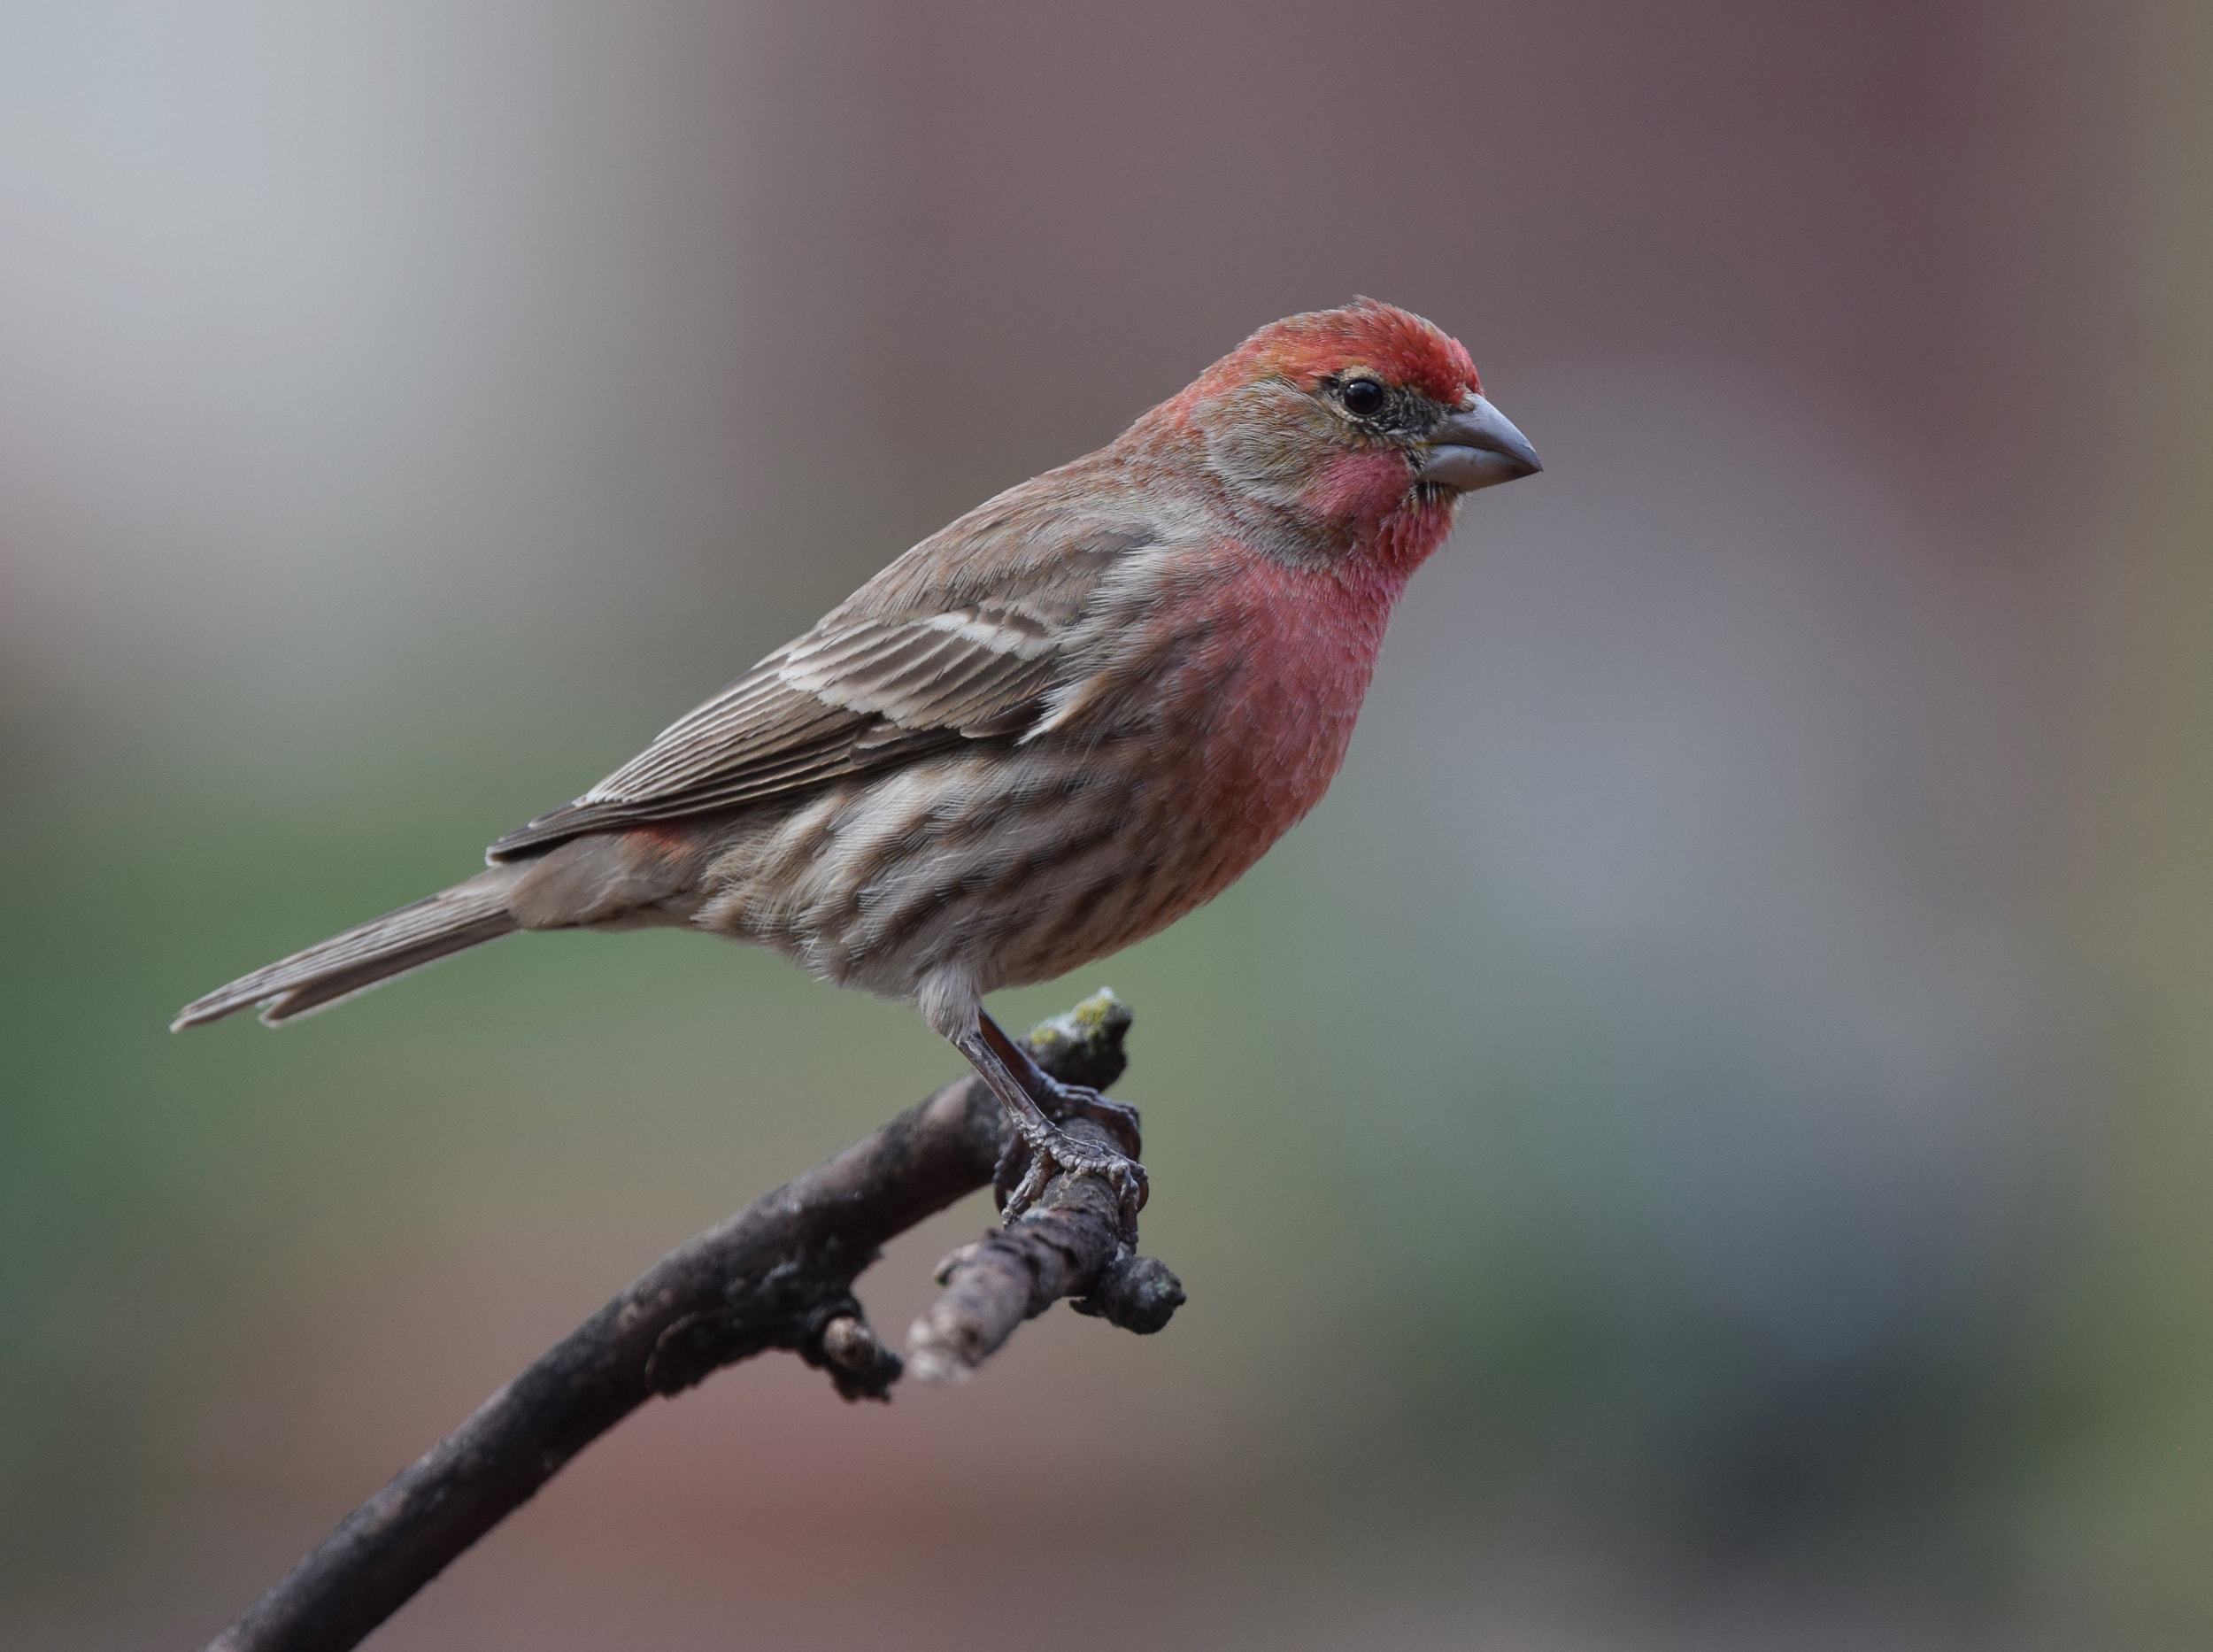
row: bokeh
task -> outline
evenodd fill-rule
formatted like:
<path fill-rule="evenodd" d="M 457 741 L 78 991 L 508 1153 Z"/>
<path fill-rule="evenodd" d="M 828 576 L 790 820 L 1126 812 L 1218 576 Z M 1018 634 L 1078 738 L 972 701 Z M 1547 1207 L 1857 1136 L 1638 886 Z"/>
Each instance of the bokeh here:
<path fill-rule="evenodd" d="M 1328 802 L 1240 886 L 1166 936 L 1001 1007 L 1028 1020 L 1107 982 L 1129 999 L 1155 1193 L 1145 1234 L 1192 1295 L 1165 1335 L 1138 1340 L 1056 1308 L 970 1384 L 853 1409 L 787 1358 L 729 1371 L 611 1435 L 384 1630 L 381 1648 L 2190 1648 L 2213 1640 L 2213 16 L 2201 3 L 1161 5 L 4 0 L 0 33 L 0 1643 L 52 1649 L 197 1645 L 374 1487 L 658 1254 L 952 1076 L 956 1062 L 906 1009 L 832 992 L 767 956 L 679 936 L 525 937 L 289 1030 L 163 1031 L 177 1005 L 244 969 L 466 873 L 493 835 L 582 788 L 911 542 L 994 490 L 1099 443 L 1265 320 L 1369 292 L 1462 336 L 1547 473 L 1477 498 L 1398 619 L 1347 767 Z M 929 1262 L 988 1219 L 979 1200 L 895 1247 L 862 1292 L 892 1332 L 926 1301 Z"/>

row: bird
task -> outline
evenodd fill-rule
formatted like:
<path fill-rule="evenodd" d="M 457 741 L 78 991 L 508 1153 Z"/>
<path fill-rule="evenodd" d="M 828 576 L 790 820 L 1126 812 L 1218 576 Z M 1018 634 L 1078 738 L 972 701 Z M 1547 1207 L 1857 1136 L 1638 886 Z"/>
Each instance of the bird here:
<path fill-rule="evenodd" d="M 1320 800 L 1340 766 L 1392 611 L 1415 571 L 1444 544 L 1464 495 L 1541 470 L 1531 444 L 1489 400 L 1463 344 L 1423 317 L 1367 297 L 1267 324 L 1102 448 L 1000 493 L 902 553 L 807 631 L 663 730 L 644 751 L 578 797 L 495 840 L 475 876 L 233 981 L 184 1007 L 175 1031 L 259 1005 L 264 1023 L 285 1023 L 457 953 L 521 930 L 682 926 L 769 947 L 829 982 L 912 1002 L 979 1074 L 1013 1124 L 1004 1216 L 1014 1222 L 1059 1170 L 1105 1177 L 1131 1227 L 1148 1192 L 1130 1108 L 1048 1077 L 984 1009 L 987 993 L 1053 979 L 1160 930 L 1222 892 Z M 1100 1123 L 1119 1149 L 1061 1128 L 1076 1116 Z"/>

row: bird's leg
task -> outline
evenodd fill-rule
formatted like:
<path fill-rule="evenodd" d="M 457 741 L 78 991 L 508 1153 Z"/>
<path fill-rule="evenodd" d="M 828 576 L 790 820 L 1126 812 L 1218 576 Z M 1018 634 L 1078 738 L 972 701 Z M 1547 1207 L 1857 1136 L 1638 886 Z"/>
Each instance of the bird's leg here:
<path fill-rule="evenodd" d="M 1142 1156 L 1139 1110 L 1134 1106 L 1107 1098 L 1097 1090 L 1057 1080 L 1037 1065 L 1022 1042 L 1010 1038 L 985 1011 L 977 1011 L 982 1032 L 1048 1115 L 1060 1123 L 1073 1117 L 1085 1118 L 1103 1128 L 1133 1161 Z"/>
<path fill-rule="evenodd" d="M 975 1028 L 956 1034 L 952 1039 L 1006 1108 L 1018 1136 L 1017 1148 L 1026 1161 L 1021 1177 L 1008 1194 L 1004 1206 L 1005 1219 L 1011 1223 L 1036 1201 L 1056 1171 L 1099 1174 L 1116 1190 L 1125 1229 L 1134 1231 L 1136 1215 L 1146 1200 L 1148 1187 L 1144 1168 L 1125 1153 L 1078 1141 L 1055 1125 L 1047 1106 L 1069 1115 L 1092 1116 L 1118 1139 L 1129 1129 L 1134 1136 L 1134 1110 L 1106 1103 L 1097 1093 L 1052 1081 L 990 1017 L 979 1013 Z M 1100 1115 L 1092 1105 L 1113 1110 Z"/>

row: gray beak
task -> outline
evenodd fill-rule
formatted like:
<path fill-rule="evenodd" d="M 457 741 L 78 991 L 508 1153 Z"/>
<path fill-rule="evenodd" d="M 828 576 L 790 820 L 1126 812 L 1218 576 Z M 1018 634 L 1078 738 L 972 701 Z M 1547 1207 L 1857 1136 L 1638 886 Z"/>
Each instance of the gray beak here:
<path fill-rule="evenodd" d="M 1431 433 L 1416 468 L 1417 480 L 1465 492 L 1540 472 L 1542 466 L 1528 440 L 1484 397 L 1475 396 L 1471 405 L 1452 413 Z"/>

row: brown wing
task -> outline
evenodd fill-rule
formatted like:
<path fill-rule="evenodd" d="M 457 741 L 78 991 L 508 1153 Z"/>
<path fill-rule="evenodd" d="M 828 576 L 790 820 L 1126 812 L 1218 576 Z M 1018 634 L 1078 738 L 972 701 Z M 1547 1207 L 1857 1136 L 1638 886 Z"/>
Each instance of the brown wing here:
<path fill-rule="evenodd" d="M 1090 597 L 1115 562 L 1160 538 L 1151 528 L 1127 521 L 1080 520 L 1025 501 L 1028 483 L 910 551 L 812 629 L 663 731 L 644 751 L 578 799 L 497 839 L 487 857 L 498 863 L 587 832 L 728 808 L 959 746 L 967 741 L 1017 735 L 1031 725 L 1068 668 Z"/>

